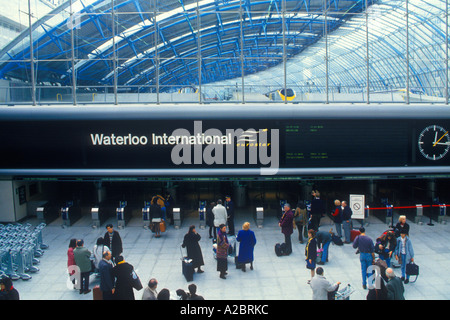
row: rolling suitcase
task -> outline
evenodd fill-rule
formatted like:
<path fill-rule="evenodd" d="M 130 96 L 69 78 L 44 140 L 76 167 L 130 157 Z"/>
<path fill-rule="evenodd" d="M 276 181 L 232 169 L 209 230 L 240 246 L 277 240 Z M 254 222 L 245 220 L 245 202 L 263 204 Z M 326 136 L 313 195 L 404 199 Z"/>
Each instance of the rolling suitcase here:
<path fill-rule="evenodd" d="M 281 256 L 285 255 L 286 249 L 286 244 L 284 243 L 277 243 L 275 246 L 275 252 L 277 256 Z"/>
<path fill-rule="evenodd" d="M 353 242 L 355 238 L 359 235 L 360 235 L 360 231 L 358 230 L 354 230 L 354 229 L 350 231 L 351 242 Z"/>
<path fill-rule="evenodd" d="M 192 262 L 192 259 L 188 259 L 188 257 L 183 255 L 181 247 L 181 244 L 180 246 L 181 257 L 182 263 L 182 273 L 184 276 L 187 282 L 189 282 L 193 281 L 194 269 Z"/>
<path fill-rule="evenodd" d="M 93 300 L 103 300 L 102 290 L 101 292 L 99 285 L 97 285 L 95 286 L 94 287 L 92 291 L 93 293 Z"/>

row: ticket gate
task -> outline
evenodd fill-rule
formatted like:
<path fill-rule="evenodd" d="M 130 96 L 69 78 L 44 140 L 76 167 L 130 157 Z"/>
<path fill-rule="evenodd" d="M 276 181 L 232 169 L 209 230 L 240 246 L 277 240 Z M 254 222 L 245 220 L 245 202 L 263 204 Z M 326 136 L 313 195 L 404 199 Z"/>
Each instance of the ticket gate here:
<path fill-rule="evenodd" d="M 74 205 L 73 201 L 67 201 L 65 205 L 61 209 L 61 215 L 63 223 L 63 227 L 71 226 L 72 225 L 81 218 L 81 207 L 77 205 Z"/>
<path fill-rule="evenodd" d="M 36 208 L 36 216 L 39 222 L 39 223 L 43 223 L 48 224 L 52 222 L 59 217 L 60 213 L 60 208 L 55 204 L 50 202 L 44 203 L 46 204 L 41 205 Z"/>
<path fill-rule="evenodd" d="M 117 224 L 119 229 L 123 229 L 129 221 L 131 219 L 132 215 L 130 207 L 127 206 L 127 201 L 120 201 L 119 203 L 119 207 L 116 208 L 116 210 Z"/>
<path fill-rule="evenodd" d="M 143 227 L 147 230 L 150 223 L 150 211 L 151 201 L 144 201 L 144 206 L 142 209 L 142 213 Z"/>
<path fill-rule="evenodd" d="M 199 210 L 198 208 L 199 216 L 199 226 L 202 230 L 203 229 L 205 228 L 206 216 L 206 205 L 207 201 L 199 201 Z"/>

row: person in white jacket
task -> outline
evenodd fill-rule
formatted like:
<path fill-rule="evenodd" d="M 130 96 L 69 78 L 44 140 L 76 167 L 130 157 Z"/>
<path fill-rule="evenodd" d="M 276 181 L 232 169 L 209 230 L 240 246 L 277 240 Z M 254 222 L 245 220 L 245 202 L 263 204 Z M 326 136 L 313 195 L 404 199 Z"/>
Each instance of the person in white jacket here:
<path fill-rule="evenodd" d="M 312 279 L 310 282 L 310 285 L 312 289 L 313 293 L 312 299 L 315 300 L 328 300 L 328 293 L 337 290 L 338 286 L 339 286 L 340 282 L 336 282 L 335 284 L 331 284 L 324 276 L 323 274 L 324 272 L 322 267 L 318 267 L 316 270 L 316 274 Z"/>
<path fill-rule="evenodd" d="M 216 229 L 222 224 L 226 225 L 227 223 L 227 212 L 226 208 L 222 205 L 222 200 L 219 199 L 216 205 L 212 210 L 214 217 L 214 225 Z"/>

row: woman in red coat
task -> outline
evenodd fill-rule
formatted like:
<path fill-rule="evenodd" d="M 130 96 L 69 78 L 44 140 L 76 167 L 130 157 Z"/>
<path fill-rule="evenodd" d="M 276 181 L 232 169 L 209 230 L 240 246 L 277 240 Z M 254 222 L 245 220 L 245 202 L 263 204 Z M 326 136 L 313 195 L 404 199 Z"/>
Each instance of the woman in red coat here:
<path fill-rule="evenodd" d="M 68 262 L 67 263 L 69 276 L 72 276 L 75 272 L 75 267 L 76 265 L 74 255 L 73 249 L 74 250 L 76 246 L 76 239 L 71 239 L 69 243 L 69 247 L 67 253 L 68 258 Z M 75 286 L 75 279 L 72 279 L 72 282 Z"/>
<path fill-rule="evenodd" d="M 217 269 L 220 273 L 220 278 L 225 279 L 226 279 L 225 274 L 226 276 L 227 272 L 228 261 L 227 263 L 228 253 L 229 243 L 227 238 L 226 225 L 222 224 L 219 227 L 218 233 L 217 246 L 216 256 L 217 262 Z"/>

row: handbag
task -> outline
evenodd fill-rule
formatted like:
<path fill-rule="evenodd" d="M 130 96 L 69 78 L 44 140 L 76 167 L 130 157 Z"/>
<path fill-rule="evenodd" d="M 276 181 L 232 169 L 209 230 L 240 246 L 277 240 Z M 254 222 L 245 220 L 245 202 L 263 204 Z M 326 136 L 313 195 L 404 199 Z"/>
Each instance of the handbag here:
<path fill-rule="evenodd" d="M 406 275 L 409 276 L 416 276 L 414 280 L 410 282 L 414 282 L 416 281 L 419 274 L 419 266 L 413 262 L 411 262 L 406 264 Z"/>
<path fill-rule="evenodd" d="M 130 275 L 131 277 L 131 284 L 133 288 L 139 291 L 140 290 L 143 288 L 142 284 L 139 277 L 138 276 L 134 270 L 135 269 L 133 269 Z"/>

